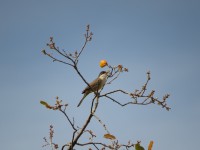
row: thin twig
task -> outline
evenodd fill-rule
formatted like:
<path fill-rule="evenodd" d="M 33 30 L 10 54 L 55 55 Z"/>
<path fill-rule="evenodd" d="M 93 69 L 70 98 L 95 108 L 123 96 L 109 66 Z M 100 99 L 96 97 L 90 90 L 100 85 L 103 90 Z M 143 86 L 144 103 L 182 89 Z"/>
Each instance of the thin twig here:
<path fill-rule="evenodd" d="M 86 143 L 82 143 L 84 144 L 78 143 L 76 144 L 80 146 L 93 145 L 100 145 L 105 147 L 110 148 L 110 146 L 102 143 L 100 142 L 90 142 Z"/>
<path fill-rule="evenodd" d="M 65 111 L 64 112 L 61 108 L 60 111 L 64 114 L 71 126 L 74 130 L 74 131 L 78 131 L 77 130 L 74 125 L 74 123 L 72 123 L 72 122 L 69 118 Z"/>
<path fill-rule="evenodd" d="M 100 97 L 106 96 L 110 94 L 116 93 L 117 92 L 121 92 L 125 94 L 129 94 L 127 95 L 131 94 L 123 90 L 119 89 L 120 90 L 116 90 L 109 92 L 108 92 L 104 94 L 99 96 Z"/>
<path fill-rule="evenodd" d="M 46 55 L 53 59 L 53 63 L 55 61 L 68 65 L 73 67 L 73 65 L 64 61 L 58 59 L 54 57 L 50 54 L 47 53 Z"/>
<path fill-rule="evenodd" d="M 105 125 L 99 117 L 94 114 L 93 115 L 99 122 L 103 127 L 107 133 L 110 133 L 107 129 L 106 125 Z"/>
<path fill-rule="evenodd" d="M 91 41 L 92 35 L 93 35 L 92 32 L 90 32 L 90 26 L 91 25 L 87 25 L 85 37 L 85 41 L 82 47 L 75 60 L 75 61 L 77 65 L 78 59 L 82 53 L 86 46 L 89 41 Z M 89 35 L 89 31 L 90 33 Z"/>
<path fill-rule="evenodd" d="M 106 95 L 104 96 L 116 103 L 123 107 L 124 106 L 128 105 L 129 104 L 134 104 L 136 103 L 130 102 L 123 104 L 122 104 L 111 97 Z"/>
<path fill-rule="evenodd" d="M 113 81 L 117 79 L 121 72 L 118 72 L 117 76 L 112 79 L 112 80 L 107 83 L 107 84 L 111 84 Z"/>

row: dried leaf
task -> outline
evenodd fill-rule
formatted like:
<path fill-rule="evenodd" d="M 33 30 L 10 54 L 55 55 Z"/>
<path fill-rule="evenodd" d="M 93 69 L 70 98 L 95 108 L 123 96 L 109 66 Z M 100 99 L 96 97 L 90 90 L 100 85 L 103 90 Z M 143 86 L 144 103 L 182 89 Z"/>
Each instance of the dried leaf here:
<path fill-rule="evenodd" d="M 123 65 L 122 67 L 122 65 L 118 65 L 118 71 L 121 72 L 122 72 Z"/>
<path fill-rule="evenodd" d="M 127 72 L 128 72 L 128 68 L 124 68 L 124 71 Z"/>
<path fill-rule="evenodd" d="M 104 138 L 114 140 L 117 138 L 113 135 L 109 134 L 105 134 L 104 137 Z"/>
<path fill-rule="evenodd" d="M 153 144 L 155 142 L 151 141 L 150 142 L 148 146 L 148 150 L 152 150 Z"/>
<path fill-rule="evenodd" d="M 149 99 L 151 96 L 152 98 L 155 92 L 155 90 L 152 90 L 150 94 L 148 95 Z"/>
<path fill-rule="evenodd" d="M 49 48 L 51 49 L 55 49 L 55 43 L 51 43 L 50 45 L 49 43 Z"/>

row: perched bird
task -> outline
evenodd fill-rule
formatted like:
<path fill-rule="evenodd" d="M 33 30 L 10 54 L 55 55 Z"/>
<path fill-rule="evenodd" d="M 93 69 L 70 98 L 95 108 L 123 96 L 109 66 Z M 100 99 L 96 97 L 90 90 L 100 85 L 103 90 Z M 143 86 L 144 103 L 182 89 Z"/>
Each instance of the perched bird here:
<path fill-rule="evenodd" d="M 82 92 L 82 94 L 84 94 L 77 107 L 79 107 L 87 95 L 95 91 L 96 92 L 100 91 L 104 86 L 107 80 L 109 71 L 105 72 L 107 71 L 102 71 L 96 79 L 90 83 L 89 82 L 90 88 L 88 85 Z"/>

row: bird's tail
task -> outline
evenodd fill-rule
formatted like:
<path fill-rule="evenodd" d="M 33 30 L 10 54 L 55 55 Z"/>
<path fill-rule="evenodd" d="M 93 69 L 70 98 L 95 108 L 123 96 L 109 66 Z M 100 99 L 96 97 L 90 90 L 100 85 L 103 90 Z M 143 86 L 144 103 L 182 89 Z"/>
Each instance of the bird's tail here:
<path fill-rule="evenodd" d="M 78 107 L 79 107 L 87 95 L 88 94 L 84 94 L 84 95 L 77 106 Z"/>

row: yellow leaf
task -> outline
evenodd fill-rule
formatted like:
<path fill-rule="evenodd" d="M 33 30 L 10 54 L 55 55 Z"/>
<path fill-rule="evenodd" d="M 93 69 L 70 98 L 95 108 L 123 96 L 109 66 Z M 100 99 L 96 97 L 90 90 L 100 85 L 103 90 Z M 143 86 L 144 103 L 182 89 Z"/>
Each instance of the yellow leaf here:
<path fill-rule="evenodd" d="M 136 143 L 138 144 L 135 144 L 135 150 L 145 150 L 141 145 L 140 147 L 140 143 Z"/>
<path fill-rule="evenodd" d="M 48 106 L 48 103 L 44 101 L 40 101 L 41 104 L 46 106 L 47 104 Z"/>
<path fill-rule="evenodd" d="M 109 134 L 105 134 L 104 137 L 104 138 L 113 140 L 117 138 L 113 135 Z"/>
<path fill-rule="evenodd" d="M 52 108 L 48 103 L 44 101 L 40 101 L 40 103 L 46 107 L 46 108 L 51 109 Z"/>
<path fill-rule="evenodd" d="M 152 150 L 153 144 L 155 142 L 151 141 L 150 142 L 148 146 L 148 150 Z"/>

